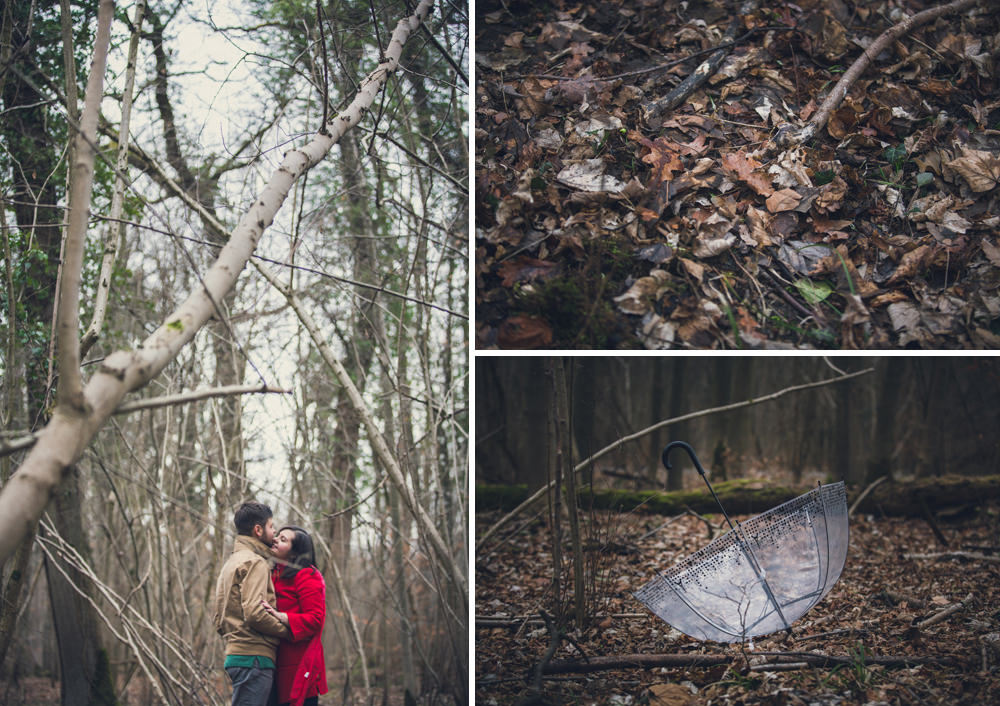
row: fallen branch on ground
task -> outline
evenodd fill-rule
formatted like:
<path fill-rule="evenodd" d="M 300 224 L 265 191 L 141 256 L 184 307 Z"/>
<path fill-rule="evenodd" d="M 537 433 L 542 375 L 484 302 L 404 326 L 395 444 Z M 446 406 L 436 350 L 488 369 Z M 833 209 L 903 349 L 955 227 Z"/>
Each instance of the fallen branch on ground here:
<path fill-rule="evenodd" d="M 930 553 L 923 554 L 917 553 L 912 553 L 904 554 L 904 559 L 925 560 L 963 559 L 999 563 L 1000 563 L 1000 557 L 988 556 L 979 553 L 963 551 L 948 551 L 950 552 Z"/>
<path fill-rule="evenodd" d="M 709 58 L 704 61 L 685 79 L 661 99 L 643 104 L 641 108 L 641 114 L 644 122 L 648 125 L 655 127 L 661 115 L 672 110 L 682 103 L 714 74 L 731 51 L 736 32 L 740 24 L 740 18 L 736 17 L 732 20 L 723 37 L 723 47 L 716 50 Z"/>
<path fill-rule="evenodd" d="M 973 600 L 973 593 L 970 592 L 961 602 L 952 605 L 944 609 L 932 616 L 916 624 L 916 627 L 923 629 L 944 621 L 948 617 L 971 604 Z"/>
<path fill-rule="evenodd" d="M 779 130 L 774 139 L 774 143 L 782 147 L 800 144 L 814 137 L 826 124 L 833 111 L 837 109 L 846 96 L 850 88 L 880 53 L 891 46 L 895 41 L 922 25 L 941 17 L 967 9 L 977 4 L 981 0 L 955 0 L 948 4 L 925 10 L 909 17 L 888 29 L 869 45 L 844 74 L 806 125 L 799 128 L 789 125 L 785 126 Z"/>
<path fill-rule="evenodd" d="M 523 624 L 534 625 L 544 625 L 544 620 L 541 614 L 515 617 L 491 616 L 479 616 L 475 618 L 475 628 L 519 627 Z M 599 621 L 605 618 L 622 619 L 643 619 L 648 618 L 648 613 L 616 613 L 618 614 L 606 615 L 598 614 L 592 617 L 594 621 Z"/>
<path fill-rule="evenodd" d="M 683 667 L 706 667 L 732 663 L 738 655 L 722 654 L 628 654 L 592 658 L 588 660 L 558 660 L 549 662 L 544 671 L 547 675 L 574 672 L 588 672 L 619 669 L 641 669 Z M 785 659 L 787 662 L 771 662 L 771 666 L 777 665 L 803 664 L 812 667 L 831 667 L 854 664 L 857 657 L 830 655 L 807 652 L 756 652 L 752 654 Z M 865 664 L 889 667 L 908 667 L 928 664 L 947 666 L 958 666 L 958 661 L 951 657 L 920 657 L 904 656 L 865 656 Z"/>

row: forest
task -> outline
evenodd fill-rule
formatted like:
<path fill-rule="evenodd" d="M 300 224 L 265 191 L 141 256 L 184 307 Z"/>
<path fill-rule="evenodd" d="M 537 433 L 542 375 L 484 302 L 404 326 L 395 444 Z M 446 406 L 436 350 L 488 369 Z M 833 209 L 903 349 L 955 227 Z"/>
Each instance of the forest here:
<path fill-rule="evenodd" d="M 0 5 L 0 430 L 0 703 L 75 706 L 228 704 L 231 689 L 211 603 L 217 577 L 234 544 L 233 512 L 246 499 L 270 504 L 276 525 L 303 526 L 312 536 L 326 589 L 322 635 L 330 703 L 467 703 L 468 695 L 469 538 L 468 185 L 469 13 L 462 2 L 212 1 L 12 0 Z"/>
<path fill-rule="evenodd" d="M 1000 447 L 994 432 L 1000 419 L 1000 366 L 995 357 L 491 357 L 476 358 L 475 631 L 475 701 L 496 704 L 588 703 L 672 705 L 717 704 L 983 704 L 1000 699 L 1000 569 Z M 806 598 L 781 592 L 818 566 L 827 582 L 812 594 L 806 610 L 763 632 L 720 627 L 728 600 L 766 613 L 771 603 L 788 612 Z M 739 551 L 761 566 L 750 586 L 774 585 L 740 602 L 732 599 L 731 573 L 714 590 L 706 577 Z M 689 444 L 706 475 L 679 449 L 664 462 L 664 449 L 675 441 Z M 698 615 L 694 626 L 677 612 L 682 602 Z M 795 533 L 805 526 L 817 537 L 803 546 Z M 840 547 L 840 563 L 829 554 Z"/>

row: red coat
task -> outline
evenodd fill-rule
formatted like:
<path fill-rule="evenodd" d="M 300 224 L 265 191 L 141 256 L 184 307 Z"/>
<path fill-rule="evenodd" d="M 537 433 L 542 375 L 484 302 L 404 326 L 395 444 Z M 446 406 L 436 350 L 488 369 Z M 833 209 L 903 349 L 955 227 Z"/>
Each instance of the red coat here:
<path fill-rule="evenodd" d="M 304 699 L 324 694 L 328 691 L 321 634 L 326 612 L 325 583 L 321 573 L 314 568 L 303 568 L 291 579 L 280 577 L 280 566 L 272 574 L 276 597 L 276 610 L 288 614 L 291 641 L 283 640 L 278 646 L 276 664 L 276 679 L 279 704 L 289 702 L 295 706 L 301 706 Z"/>

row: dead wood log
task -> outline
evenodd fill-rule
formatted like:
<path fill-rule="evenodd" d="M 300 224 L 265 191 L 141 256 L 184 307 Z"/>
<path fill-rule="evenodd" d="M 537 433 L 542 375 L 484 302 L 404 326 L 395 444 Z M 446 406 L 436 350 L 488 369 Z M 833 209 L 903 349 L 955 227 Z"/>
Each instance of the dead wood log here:
<path fill-rule="evenodd" d="M 709 667 L 733 662 L 737 655 L 723 654 L 625 654 L 590 658 L 589 660 L 558 660 L 549 662 L 545 668 L 545 674 L 579 673 L 619 669 L 686 668 Z M 819 668 L 854 664 L 858 658 L 850 656 L 827 655 L 809 652 L 756 652 L 755 654 L 785 660 L 770 663 L 779 665 L 801 664 Z M 865 656 L 865 665 L 875 665 L 887 667 L 909 667 L 923 665 L 958 666 L 958 660 L 948 656 L 936 657 L 904 656 Z"/>
<path fill-rule="evenodd" d="M 842 76 L 810 120 L 802 127 L 787 125 L 780 129 L 774 139 L 774 143 L 781 147 L 785 147 L 803 143 L 815 136 L 826 124 L 831 114 L 841 103 L 854 83 L 882 51 L 890 47 L 895 41 L 922 25 L 941 17 L 970 8 L 982 0 L 954 0 L 953 2 L 916 13 L 888 29 L 869 45 Z"/>
<path fill-rule="evenodd" d="M 924 505 L 935 510 L 969 503 L 1000 499 L 1000 475 L 986 476 L 946 476 L 901 482 L 885 482 L 870 490 L 857 507 L 859 512 L 891 516 L 924 517 Z M 708 514 L 717 513 L 719 508 L 709 493 L 699 490 L 687 490 L 667 492 L 651 490 L 638 491 L 580 488 L 580 501 L 597 509 L 632 511 L 670 516 L 683 514 L 688 510 Z M 715 487 L 721 501 L 731 514 L 757 514 L 797 496 L 806 489 L 781 486 L 766 486 L 744 479 L 719 483 Z M 512 486 L 477 484 L 475 502 L 476 512 L 513 507 L 531 494 L 527 486 Z"/>

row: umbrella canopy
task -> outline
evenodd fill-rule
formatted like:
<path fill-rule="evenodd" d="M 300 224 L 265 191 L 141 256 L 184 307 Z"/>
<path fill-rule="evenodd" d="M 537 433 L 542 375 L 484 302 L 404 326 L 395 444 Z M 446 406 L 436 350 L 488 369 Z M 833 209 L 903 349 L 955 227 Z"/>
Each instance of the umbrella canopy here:
<path fill-rule="evenodd" d="M 844 482 L 821 486 L 735 526 L 728 532 L 665 571 L 641 588 L 634 596 L 655 614 L 682 632 L 697 639 L 733 642 L 785 629 L 819 602 L 837 582 L 845 563 L 849 539 L 848 518 Z"/>

